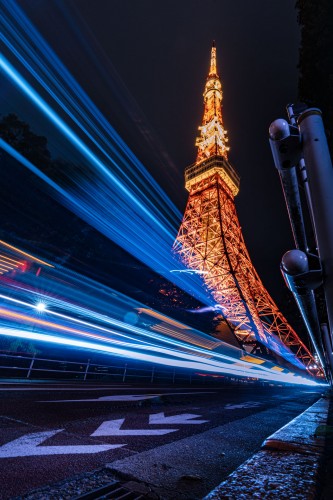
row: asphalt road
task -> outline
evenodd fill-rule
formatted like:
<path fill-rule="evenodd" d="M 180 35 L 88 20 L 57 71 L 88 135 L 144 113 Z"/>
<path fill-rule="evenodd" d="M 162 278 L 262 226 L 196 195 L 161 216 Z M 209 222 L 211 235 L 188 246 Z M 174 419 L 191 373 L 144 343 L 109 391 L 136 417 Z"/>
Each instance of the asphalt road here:
<path fill-rule="evenodd" d="M 258 450 L 264 439 L 306 409 L 319 398 L 322 391 L 304 387 L 284 387 L 230 386 L 222 388 L 210 387 L 170 387 L 90 384 L 58 384 L 0 384 L 1 409 L 0 464 L 1 499 L 17 497 L 47 485 L 56 483 L 107 466 L 110 476 L 149 485 L 159 498 L 201 498 L 217 485 L 240 464 Z M 54 494 L 49 496 L 35 493 L 28 498 L 55 498 Z M 56 498 L 71 498 L 70 493 L 61 495 Z"/>

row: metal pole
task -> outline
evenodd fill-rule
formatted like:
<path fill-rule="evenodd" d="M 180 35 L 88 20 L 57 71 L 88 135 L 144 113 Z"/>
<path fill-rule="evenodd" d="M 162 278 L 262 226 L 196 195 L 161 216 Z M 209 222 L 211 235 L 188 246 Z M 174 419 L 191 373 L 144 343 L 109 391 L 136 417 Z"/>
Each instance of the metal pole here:
<path fill-rule="evenodd" d="M 302 158 L 299 163 L 299 167 L 301 179 L 305 191 L 306 197 L 306 201 L 311 222 L 313 228 L 314 226 L 314 220 L 312 203 L 309 188 L 308 178 L 304 159 Z"/>
<path fill-rule="evenodd" d="M 122 381 L 124 383 L 126 379 L 127 367 L 127 362 L 124 367 L 124 371 Z"/>
<path fill-rule="evenodd" d="M 332 345 L 328 330 L 327 324 L 321 324 L 321 329 L 323 337 L 323 341 L 325 346 L 325 351 L 327 356 L 327 360 L 330 367 L 329 380 L 330 384 L 333 385 L 333 360 Z"/>
<path fill-rule="evenodd" d="M 300 158 L 298 165 L 300 172 L 302 183 L 304 187 L 306 194 L 306 198 L 312 225 L 314 228 L 313 217 L 313 211 L 311 202 L 311 198 L 309 192 L 308 180 L 307 175 L 305 163 L 303 158 Z M 297 109 L 297 105 L 292 104 L 288 104 L 286 108 L 289 119 L 290 124 L 293 126 L 297 126 L 297 118 L 302 111 Z M 300 105 L 303 107 L 303 104 Z M 300 248 L 303 250 L 305 249 Z"/>
<path fill-rule="evenodd" d="M 85 381 L 87 378 L 88 371 L 90 366 L 90 359 L 88 359 L 88 362 L 87 362 L 85 371 L 83 380 Z"/>
<path fill-rule="evenodd" d="M 289 219 L 296 247 L 301 250 L 306 252 L 308 248 L 301 205 L 297 176 L 295 167 L 291 167 L 290 169 L 283 169 L 279 170 L 280 177 L 284 195 L 289 217 Z"/>
<path fill-rule="evenodd" d="M 36 353 L 34 353 L 34 355 L 32 359 L 28 370 L 27 377 L 27 378 L 31 378 L 30 377 L 33 367 L 36 355 Z"/>
<path fill-rule="evenodd" d="M 314 226 L 318 247 L 318 251 L 323 271 L 323 283 L 326 301 L 329 323 L 330 336 L 332 340 L 333 320 L 333 169 L 320 110 L 315 108 L 311 108 L 300 114 L 297 122 L 301 136 L 305 163 L 308 176 L 310 194 L 314 220 Z"/>
<path fill-rule="evenodd" d="M 287 286 L 292 293 L 298 307 L 311 340 L 312 344 L 319 359 L 319 361 L 326 375 L 326 365 L 324 355 L 324 351 L 320 327 L 313 289 L 308 285 L 306 287 L 306 280 L 310 278 L 308 258 L 306 254 L 299 250 L 292 250 L 285 253 L 282 259 L 281 268 L 282 274 Z"/>
<path fill-rule="evenodd" d="M 270 143 L 273 159 L 276 167 L 279 173 L 291 226 L 296 247 L 303 251 L 308 251 L 307 242 L 302 209 L 297 176 L 296 169 L 301 157 L 301 148 L 299 132 L 295 126 L 291 126 L 283 119 L 277 119 L 271 123 L 269 129 Z"/>

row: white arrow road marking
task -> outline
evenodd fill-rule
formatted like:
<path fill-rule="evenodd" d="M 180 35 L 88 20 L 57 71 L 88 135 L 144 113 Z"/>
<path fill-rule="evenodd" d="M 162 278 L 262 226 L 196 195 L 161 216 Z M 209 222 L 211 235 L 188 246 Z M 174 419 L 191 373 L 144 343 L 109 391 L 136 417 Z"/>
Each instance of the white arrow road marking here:
<path fill-rule="evenodd" d="M 208 394 L 215 394 L 215 392 L 185 392 L 183 393 L 164 393 L 154 394 L 132 395 L 117 395 L 98 397 L 100 398 L 88 399 L 62 400 L 38 401 L 41 402 L 51 403 L 64 402 L 89 402 L 100 401 L 98 402 L 105 401 L 137 401 L 151 399 L 163 396 L 174 395 L 185 395 Z"/>
<path fill-rule="evenodd" d="M 78 454 L 97 453 L 125 446 L 124 444 L 109 445 L 85 445 L 63 446 L 38 446 L 43 442 L 58 433 L 65 429 L 60 429 L 58 430 L 54 430 L 24 435 L 24 436 L 8 443 L 0 447 L 0 458 L 8 458 L 30 456 L 55 455 L 64 454 Z"/>
<path fill-rule="evenodd" d="M 149 416 L 149 424 L 202 424 L 208 422 L 208 420 L 194 420 L 192 419 L 202 416 L 195 414 L 187 413 L 171 416 L 166 417 L 162 411 L 161 413 L 153 414 Z"/>
<path fill-rule="evenodd" d="M 161 429 L 157 430 L 143 429 L 126 429 L 124 430 L 120 429 L 126 419 L 118 419 L 116 420 L 111 420 L 103 422 L 98 428 L 91 436 L 139 436 L 143 435 L 150 436 L 155 436 L 162 435 L 177 431 L 179 429 Z"/>
<path fill-rule="evenodd" d="M 261 403 L 259 402 L 244 402 L 246 403 L 234 404 L 229 404 L 225 406 L 225 409 L 229 410 L 236 409 L 245 408 L 249 408 L 253 407 L 260 406 Z"/>

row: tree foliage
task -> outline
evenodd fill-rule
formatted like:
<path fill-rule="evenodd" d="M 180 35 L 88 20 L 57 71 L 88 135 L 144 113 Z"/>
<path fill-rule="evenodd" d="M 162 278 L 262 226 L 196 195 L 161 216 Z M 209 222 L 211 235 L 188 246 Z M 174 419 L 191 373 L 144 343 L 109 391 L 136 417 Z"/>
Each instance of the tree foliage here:
<path fill-rule="evenodd" d="M 18 151 L 26 158 L 37 167 L 44 170 L 51 164 L 51 155 L 47 147 L 47 139 L 32 132 L 29 125 L 23 121 L 15 114 L 11 113 L 3 117 L 0 122 L 0 137 Z"/>

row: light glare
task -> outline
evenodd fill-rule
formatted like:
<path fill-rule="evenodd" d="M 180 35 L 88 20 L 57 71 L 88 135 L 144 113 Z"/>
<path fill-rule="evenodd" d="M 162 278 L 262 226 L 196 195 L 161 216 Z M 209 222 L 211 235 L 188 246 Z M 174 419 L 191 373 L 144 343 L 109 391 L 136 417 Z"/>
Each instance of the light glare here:
<path fill-rule="evenodd" d="M 45 312 L 47 308 L 45 303 L 43 302 L 38 302 L 35 307 L 35 309 L 39 312 Z"/>

